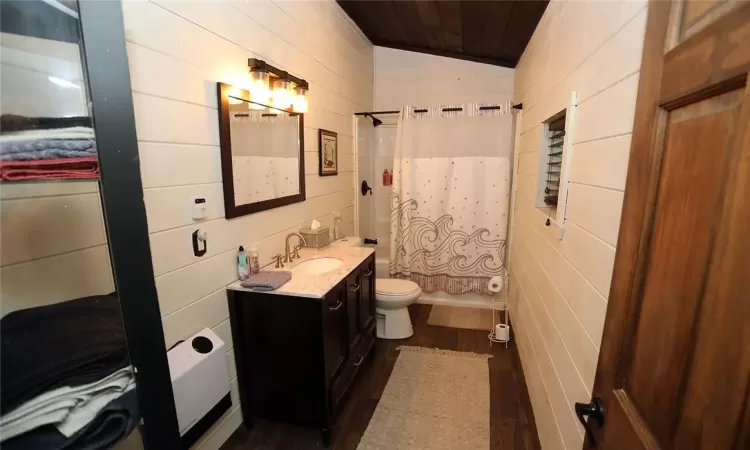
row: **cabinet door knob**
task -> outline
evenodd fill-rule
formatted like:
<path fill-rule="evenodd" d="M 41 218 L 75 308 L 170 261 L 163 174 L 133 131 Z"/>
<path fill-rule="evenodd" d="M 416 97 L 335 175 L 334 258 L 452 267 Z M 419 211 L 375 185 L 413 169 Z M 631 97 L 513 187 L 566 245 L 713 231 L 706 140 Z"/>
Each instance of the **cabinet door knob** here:
<path fill-rule="evenodd" d="M 370 270 L 366 272 L 365 271 L 364 276 L 368 277 L 372 275 L 374 271 Z"/>
<path fill-rule="evenodd" d="M 360 289 L 361 285 L 359 284 L 356 285 L 350 288 L 351 293 L 352 292 L 356 292 Z"/>
<path fill-rule="evenodd" d="M 357 367 L 357 366 L 361 365 L 364 359 L 364 357 L 363 355 L 359 355 L 359 360 L 357 362 L 353 363 L 353 366 Z"/>
<path fill-rule="evenodd" d="M 336 305 L 337 306 L 331 307 L 329 307 L 329 310 L 332 311 L 336 311 L 340 309 L 343 304 L 343 302 L 339 300 Z"/>

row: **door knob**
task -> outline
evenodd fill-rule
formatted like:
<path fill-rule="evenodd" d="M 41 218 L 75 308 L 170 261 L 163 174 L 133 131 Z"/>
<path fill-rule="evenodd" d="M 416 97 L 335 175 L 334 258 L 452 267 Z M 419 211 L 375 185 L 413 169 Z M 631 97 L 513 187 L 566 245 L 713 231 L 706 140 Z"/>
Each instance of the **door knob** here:
<path fill-rule="evenodd" d="M 575 403 L 574 409 L 578 418 L 585 430 L 592 447 L 596 447 L 596 443 L 593 429 L 591 428 L 592 422 L 595 422 L 597 428 L 601 428 L 604 424 L 604 407 L 601 399 L 597 397 L 593 397 L 591 403 Z M 584 420 L 586 416 L 590 419 L 588 421 Z"/>

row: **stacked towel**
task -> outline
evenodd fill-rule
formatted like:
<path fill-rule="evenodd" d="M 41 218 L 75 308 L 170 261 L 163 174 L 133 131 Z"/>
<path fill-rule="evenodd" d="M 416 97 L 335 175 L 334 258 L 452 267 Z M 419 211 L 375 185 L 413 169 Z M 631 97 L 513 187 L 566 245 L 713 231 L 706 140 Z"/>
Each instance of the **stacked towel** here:
<path fill-rule="evenodd" d="M 132 373 L 132 367 L 127 366 L 96 382 L 75 387 L 66 386 L 46 392 L 21 405 L 0 418 L 0 434 L 3 440 L 9 439 L 31 431 L 43 425 L 54 424 L 59 431 L 67 437 L 72 436 L 92 420 L 102 408 L 125 393 L 134 388 L 134 379 Z"/>
<path fill-rule="evenodd" d="M 100 175 L 97 157 L 83 157 L 81 158 L 64 158 L 48 160 L 32 161 L 0 161 L 0 179 L 10 181 L 47 180 L 82 179 L 97 179 Z"/>
<path fill-rule="evenodd" d="M 31 450 L 35 449 L 54 450 L 65 450 L 70 449 L 87 450 L 110 449 L 116 443 L 130 434 L 139 422 L 140 413 L 135 389 L 131 389 L 102 408 L 94 419 L 74 434 L 68 437 L 63 434 L 53 425 L 44 425 L 31 432 L 2 442 L 2 450 Z"/>
<path fill-rule="evenodd" d="M 13 161 L 36 160 L 82 157 L 96 157 L 96 148 L 94 139 L 63 139 L 55 138 L 53 139 L 44 139 L 0 140 L 0 160 L 5 161 Z"/>
<path fill-rule="evenodd" d="M 252 289 L 258 291 L 272 291 L 278 289 L 292 278 L 291 272 L 287 271 L 264 271 L 256 274 L 252 274 L 246 279 L 241 282 L 241 285 L 246 288 Z"/>
<path fill-rule="evenodd" d="M 2 115 L 2 133 L 0 137 L 0 179 L 11 181 L 45 179 L 97 178 L 99 174 L 96 143 L 93 129 L 89 118 L 33 118 Z M 45 125 L 49 128 L 39 128 Z"/>
<path fill-rule="evenodd" d="M 0 407 L 3 415 L 44 392 L 65 386 L 75 387 L 95 382 L 125 367 L 129 362 L 125 332 L 121 316 L 119 300 L 114 294 L 102 296 L 93 296 L 50 305 L 13 312 L 0 319 L 0 380 Z"/>
<path fill-rule="evenodd" d="M 91 117 L 85 116 L 63 117 L 31 117 L 13 114 L 2 114 L 0 117 L 0 129 L 4 133 L 12 131 L 37 130 L 43 130 L 78 127 L 92 127 L 92 122 Z"/>
<path fill-rule="evenodd" d="M 135 396 L 125 397 L 133 390 L 135 383 L 132 367 L 128 365 L 127 347 L 118 298 L 113 294 L 103 296 L 93 296 L 45 306 L 12 312 L 0 320 L 0 373 L 2 380 L 0 387 L 0 439 L 3 449 L 10 448 L 26 449 L 71 448 L 102 449 L 111 447 L 112 443 L 129 433 L 140 418 Z"/>

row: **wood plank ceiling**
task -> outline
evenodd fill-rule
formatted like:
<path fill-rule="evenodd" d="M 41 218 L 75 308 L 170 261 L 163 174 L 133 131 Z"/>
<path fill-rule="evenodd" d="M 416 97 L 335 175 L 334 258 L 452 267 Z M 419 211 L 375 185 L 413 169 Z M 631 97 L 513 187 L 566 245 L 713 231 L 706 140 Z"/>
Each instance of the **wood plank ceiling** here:
<path fill-rule="evenodd" d="M 498 0 L 492 1 L 470 0 L 458 1 L 440 0 L 336 0 L 344 10 L 375 45 L 432 54 L 513 68 L 517 63 L 545 10 L 549 0 Z"/>

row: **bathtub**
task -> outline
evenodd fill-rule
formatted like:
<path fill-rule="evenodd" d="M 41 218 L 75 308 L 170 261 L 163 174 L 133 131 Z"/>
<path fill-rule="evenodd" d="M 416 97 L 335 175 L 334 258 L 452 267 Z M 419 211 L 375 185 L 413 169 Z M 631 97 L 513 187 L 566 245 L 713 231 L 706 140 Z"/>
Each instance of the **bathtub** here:
<path fill-rule="evenodd" d="M 416 303 L 436 305 L 457 306 L 492 309 L 491 297 L 474 293 L 469 293 L 457 295 L 449 294 L 445 292 L 440 291 L 429 293 L 422 293 L 420 297 L 416 300 Z M 375 266 L 377 278 L 389 278 L 389 259 L 386 257 L 379 257 L 376 252 Z"/>

